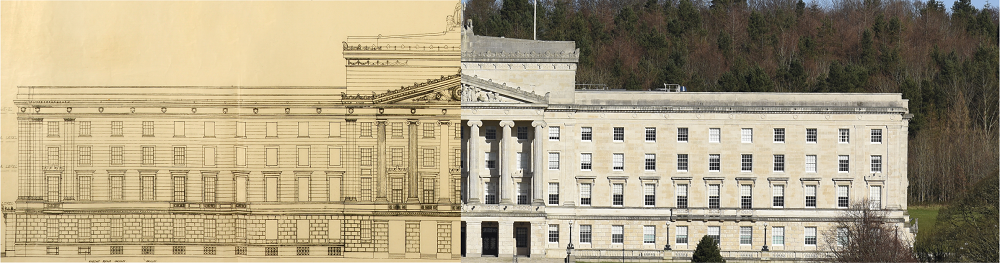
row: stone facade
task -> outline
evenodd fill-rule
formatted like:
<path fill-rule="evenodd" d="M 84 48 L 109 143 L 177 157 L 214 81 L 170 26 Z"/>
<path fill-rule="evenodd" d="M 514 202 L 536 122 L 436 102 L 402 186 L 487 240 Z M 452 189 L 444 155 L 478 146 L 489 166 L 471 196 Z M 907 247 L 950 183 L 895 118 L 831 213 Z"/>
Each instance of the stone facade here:
<path fill-rule="evenodd" d="M 578 53 L 573 42 L 539 41 L 478 36 L 468 26 L 463 33 L 462 66 L 462 113 L 466 187 L 462 217 L 466 240 L 463 253 L 467 258 L 527 256 L 534 258 L 565 258 L 568 244 L 573 243 L 575 259 L 584 261 L 689 259 L 699 239 L 706 234 L 718 235 L 725 258 L 759 260 L 786 260 L 820 258 L 835 229 L 833 219 L 844 213 L 846 205 L 870 200 L 872 207 L 888 211 L 889 219 L 911 237 L 906 209 L 908 107 L 899 94 L 706 93 L 694 92 L 600 90 L 578 88 L 574 79 Z"/>

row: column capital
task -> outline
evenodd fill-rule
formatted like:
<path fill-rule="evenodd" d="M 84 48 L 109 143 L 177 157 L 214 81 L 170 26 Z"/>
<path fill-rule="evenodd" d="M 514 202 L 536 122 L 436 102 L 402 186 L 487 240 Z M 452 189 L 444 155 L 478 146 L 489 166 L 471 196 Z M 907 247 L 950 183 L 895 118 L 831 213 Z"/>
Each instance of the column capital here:
<path fill-rule="evenodd" d="M 515 125 L 514 122 L 515 121 L 507 120 L 503 120 L 498 124 L 502 127 L 513 127 Z"/>
<path fill-rule="evenodd" d="M 439 120 L 438 123 L 440 125 L 450 125 L 450 121 L 446 120 Z"/>
<path fill-rule="evenodd" d="M 418 120 L 407 120 L 408 125 L 416 125 L 420 123 L 420 121 Z"/>
<path fill-rule="evenodd" d="M 467 125 L 471 127 L 473 126 L 476 127 L 481 127 L 483 125 L 482 121 L 478 120 L 469 120 L 468 122 L 467 120 Z"/>
<path fill-rule="evenodd" d="M 543 128 L 547 126 L 547 124 L 545 121 L 539 120 L 535 120 L 537 121 L 533 121 L 531 125 L 533 126 L 531 127 L 542 128 Z"/>

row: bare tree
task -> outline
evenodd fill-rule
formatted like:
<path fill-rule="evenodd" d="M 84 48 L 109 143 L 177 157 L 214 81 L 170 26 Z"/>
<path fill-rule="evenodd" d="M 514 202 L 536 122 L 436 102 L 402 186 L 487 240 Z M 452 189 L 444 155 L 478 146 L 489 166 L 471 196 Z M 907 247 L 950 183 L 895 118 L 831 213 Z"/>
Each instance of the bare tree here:
<path fill-rule="evenodd" d="M 838 262 L 918 262 L 914 256 L 909 238 L 902 228 L 903 222 L 894 222 L 888 219 L 886 210 L 872 209 L 869 202 L 865 200 L 854 204 L 839 217 L 836 226 L 825 235 L 825 246 L 832 255 L 832 260 Z"/>

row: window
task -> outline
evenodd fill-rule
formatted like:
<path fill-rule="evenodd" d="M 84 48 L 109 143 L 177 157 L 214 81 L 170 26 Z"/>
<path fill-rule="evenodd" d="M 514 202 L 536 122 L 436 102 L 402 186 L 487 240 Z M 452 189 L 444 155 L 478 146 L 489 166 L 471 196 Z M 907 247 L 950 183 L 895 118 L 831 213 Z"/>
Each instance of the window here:
<path fill-rule="evenodd" d="M 688 227 L 686 226 L 677 226 L 675 231 L 676 241 L 675 239 L 676 244 L 681 245 L 686 245 L 688 242 Z"/>
<path fill-rule="evenodd" d="M 174 137 L 184 137 L 185 135 L 185 124 L 187 124 L 183 121 L 175 121 L 174 124 Z"/>
<path fill-rule="evenodd" d="M 816 245 L 817 243 L 817 231 L 816 227 L 805 227 L 804 236 L 804 241 L 805 245 Z"/>
<path fill-rule="evenodd" d="M 91 255 L 91 247 L 87 246 L 89 247 L 78 247 L 78 255 Z"/>
<path fill-rule="evenodd" d="M 208 202 L 211 203 L 216 202 L 217 177 L 213 176 L 207 176 L 203 178 L 203 190 L 204 202 Z"/>
<path fill-rule="evenodd" d="M 688 155 L 686 154 L 678 154 L 677 157 L 677 171 L 687 171 L 688 169 Z"/>
<path fill-rule="evenodd" d="M 809 185 L 805 186 L 805 207 L 808 208 L 816 208 L 816 185 Z"/>
<path fill-rule="evenodd" d="M 655 171 L 656 169 L 656 155 L 654 154 L 645 154 L 645 171 Z"/>
<path fill-rule="evenodd" d="M 59 147 L 47 147 L 47 161 L 49 165 L 53 165 L 57 166 L 60 164 Z"/>
<path fill-rule="evenodd" d="M 141 200 L 148 201 L 154 200 L 155 196 L 155 190 L 154 185 L 155 181 L 153 176 L 141 176 L 140 180 L 141 186 Z"/>
<path fill-rule="evenodd" d="M 773 156 L 773 172 L 784 172 L 785 168 L 785 156 L 782 154 L 776 154 L 774 155 Z"/>
<path fill-rule="evenodd" d="M 186 178 L 182 176 L 174 176 L 173 179 L 173 202 L 185 202 L 186 193 L 186 186 L 185 184 Z"/>
<path fill-rule="evenodd" d="M 720 141 L 720 129 L 718 128 L 710 128 L 709 131 L 709 142 L 712 143 L 719 143 Z"/>
<path fill-rule="evenodd" d="M 423 137 L 426 138 L 434 138 L 435 136 L 435 127 L 436 123 L 423 123 Z M 520 133 L 520 128 L 519 131 Z"/>
<path fill-rule="evenodd" d="M 558 152 L 550 152 L 548 155 L 548 169 L 551 170 L 558 170 L 559 168 L 560 161 Z"/>
<path fill-rule="evenodd" d="M 592 241 L 592 229 L 591 225 L 581 225 L 580 228 L 580 237 L 579 239 L 581 243 L 591 243 Z"/>
<path fill-rule="evenodd" d="M 110 164 L 113 165 L 123 165 L 123 147 L 121 146 L 112 146 L 111 148 L 110 146 L 111 153 Z"/>
<path fill-rule="evenodd" d="M 848 229 L 845 227 L 838 227 L 836 230 L 836 240 L 837 246 L 843 246 L 847 245 L 848 241 Z"/>
<path fill-rule="evenodd" d="M 748 226 L 741 226 L 740 229 L 740 245 L 751 245 L 752 243 L 752 228 Z"/>
<path fill-rule="evenodd" d="M 617 244 L 623 244 L 624 239 L 623 226 L 621 225 L 613 225 L 612 228 L 612 243 Z"/>
<path fill-rule="evenodd" d="M 497 196 L 497 183 L 495 182 L 488 182 L 486 183 L 485 192 L 485 198 L 486 204 L 496 204 L 498 203 Z"/>
<path fill-rule="evenodd" d="M 152 121 L 143 121 L 142 124 L 142 135 L 145 136 L 154 136 L 154 122 Z"/>
<path fill-rule="evenodd" d="M 845 185 L 838 185 L 837 188 L 837 207 L 840 208 L 847 208 L 849 204 L 849 187 Z"/>
<path fill-rule="evenodd" d="M 91 136 L 91 122 L 89 121 L 80 121 L 79 124 L 79 135 L 82 136 Z"/>
<path fill-rule="evenodd" d="M 204 255 L 216 255 L 216 247 L 212 246 L 207 246 L 203 248 Z"/>
<path fill-rule="evenodd" d="M 215 166 L 216 164 L 216 148 L 214 147 L 204 147 L 203 150 L 203 156 L 204 160 L 203 165 L 209 167 Z"/>
<path fill-rule="evenodd" d="M 361 122 L 359 123 L 360 127 L 360 137 L 372 137 L 372 122 Z"/>
<path fill-rule="evenodd" d="M 558 126 L 550 126 L 549 129 L 549 140 L 553 141 L 557 141 L 560 140 L 560 127 Z"/>
<path fill-rule="evenodd" d="M 688 142 L 689 138 L 688 132 L 688 128 L 678 128 L 677 131 L 677 141 L 680 142 Z"/>
<path fill-rule="evenodd" d="M 839 140 L 837 140 L 841 143 L 849 143 L 850 137 L 850 130 L 848 129 L 839 129 Z"/>
<path fill-rule="evenodd" d="M 774 133 L 774 137 L 773 141 L 776 143 L 784 143 L 785 141 L 785 129 L 783 128 L 775 128 L 773 129 Z"/>
<path fill-rule="evenodd" d="M 580 184 L 580 204 L 588 206 L 591 205 L 592 185 L 593 184 L 587 183 L 582 183 L 584 184 Z"/>
<path fill-rule="evenodd" d="M 172 251 L 174 255 L 185 255 L 186 253 L 186 246 L 173 246 Z"/>
<path fill-rule="evenodd" d="M 113 255 L 122 255 L 123 253 L 123 246 L 111 246 L 110 249 L 110 254 Z"/>
<path fill-rule="evenodd" d="M 581 127 L 581 140 L 587 142 L 592 141 L 592 128 L 590 127 Z"/>
<path fill-rule="evenodd" d="M 182 166 L 186 164 L 186 147 L 173 147 L 173 162 L 175 166 Z"/>
<path fill-rule="evenodd" d="M 871 132 L 871 143 L 882 143 L 882 130 L 880 129 L 872 129 Z"/>
<path fill-rule="evenodd" d="M 615 206 L 622 206 L 623 204 L 623 188 L 624 184 L 618 183 L 614 183 L 616 184 L 612 184 L 612 205 Z"/>
<path fill-rule="evenodd" d="M 614 127 L 613 130 L 613 140 L 616 142 L 622 142 L 624 139 L 624 127 Z"/>
<path fill-rule="evenodd" d="M 646 225 L 644 226 L 643 227 L 643 243 L 646 244 L 655 244 L 655 226 L 650 225 Z"/>
<path fill-rule="evenodd" d="M 435 160 L 436 152 L 434 148 L 425 148 L 423 149 L 422 150 L 422 166 L 425 167 L 434 167 L 436 163 Z"/>
<path fill-rule="evenodd" d="M 784 227 L 772 227 L 772 245 L 777 246 L 783 246 L 784 244 Z"/>
<path fill-rule="evenodd" d="M 57 121 L 51 121 L 47 122 L 47 136 L 50 137 L 58 137 L 59 135 L 59 122 Z"/>
<path fill-rule="evenodd" d="M 869 199 L 870 205 L 870 209 L 875 210 L 877 210 L 881 208 L 881 186 L 871 186 L 870 189 Z"/>
<path fill-rule="evenodd" d="M 555 224 L 550 224 L 548 227 L 548 242 L 553 243 L 558 243 L 559 241 L 559 225 Z"/>
<path fill-rule="evenodd" d="M 392 122 L 391 125 L 392 137 L 397 138 L 402 138 L 403 136 L 403 123 L 401 122 Z M 336 129 L 335 129 L 331 126 L 331 133 L 331 137 L 337 137 L 340 136 L 341 129 L 339 123 L 331 123 L 331 125 L 332 125 L 336 124 L 337 125 Z M 332 135 L 333 131 L 337 131 L 337 136 Z"/>
<path fill-rule="evenodd" d="M 91 147 L 89 146 L 82 146 L 78 147 L 79 157 L 78 162 L 80 166 L 88 166 L 92 165 L 92 158 Z"/>
<path fill-rule="evenodd" d="M 715 240 L 716 244 L 717 245 L 721 243 L 720 228 L 719 226 L 709 226 L 708 228 L 707 235 Z"/>
<path fill-rule="evenodd" d="M 309 137 L 309 122 L 299 122 L 297 123 L 298 131 L 298 137 Z"/>
<path fill-rule="evenodd" d="M 79 199 L 82 200 L 86 201 L 91 200 L 91 193 L 92 177 L 90 176 L 82 176 L 80 177 L 79 178 Z"/>
<path fill-rule="evenodd" d="M 688 185 L 686 184 L 681 184 L 677 186 L 675 190 L 676 192 L 676 204 L 677 208 L 683 209 L 688 207 Z"/>
<path fill-rule="evenodd" d="M 525 205 L 529 204 L 528 199 L 529 194 L 530 196 L 530 184 L 526 182 L 519 182 L 521 183 L 517 183 L 517 204 L 521 205 Z"/>
<path fill-rule="evenodd" d="M 624 157 L 623 153 L 614 153 L 613 156 L 613 167 L 612 167 L 614 171 L 623 171 L 624 167 Z"/>
<path fill-rule="evenodd" d="M 720 185 L 718 184 L 710 184 L 708 187 L 709 208 L 714 209 L 718 209 L 720 206 Z"/>
<path fill-rule="evenodd" d="M 839 155 L 838 158 L 838 172 L 849 172 L 850 163 L 849 162 L 849 156 L 847 155 Z"/>
<path fill-rule="evenodd" d="M 721 159 L 719 154 L 710 154 L 709 157 L 709 171 L 712 172 L 718 172 L 720 171 L 721 163 Z"/>
<path fill-rule="evenodd" d="M 752 143 L 753 132 L 752 128 L 742 128 L 741 131 L 741 142 L 744 143 Z"/>
<path fill-rule="evenodd" d="M 486 154 L 485 152 L 486 168 L 489 169 L 497 169 L 497 162 L 496 157 L 497 159 L 497 154 L 492 152 L 487 152 Z"/>
<path fill-rule="evenodd" d="M 142 165 L 153 165 L 154 163 L 154 146 L 143 146 L 142 149 Z"/>
<path fill-rule="evenodd" d="M 211 138 L 215 137 L 215 122 L 209 122 L 204 122 L 203 130 L 204 136 L 205 137 L 207 137 Z"/>
<path fill-rule="evenodd" d="M 741 171 L 744 172 L 752 172 L 753 158 L 752 154 L 742 154 L 741 157 Z"/>
<path fill-rule="evenodd" d="M 646 127 L 645 130 L 645 141 L 648 142 L 655 142 L 656 140 L 656 128 L 654 127 Z"/>
<path fill-rule="evenodd" d="M 235 254 L 238 255 L 246 255 L 247 253 L 247 247 L 243 246 L 239 246 L 235 247 Z"/>
<path fill-rule="evenodd" d="M 122 129 L 123 131 L 123 122 L 121 121 L 112 121 L 112 132 L 111 136 L 123 136 Z"/>
<path fill-rule="evenodd" d="M 235 137 L 240 138 L 245 138 L 246 136 L 246 131 L 247 127 L 246 122 L 237 122 L 236 125 L 236 132 Z"/>
<path fill-rule="evenodd" d="M 277 256 L 278 254 L 278 248 L 276 247 L 265 247 L 265 256 Z"/>
<path fill-rule="evenodd" d="M 342 256 L 343 254 L 343 247 L 336 247 L 330 246 L 332 247 L 328 247 L 328 256 Z"/>
<path fill-rule="evenodd" d="M 816 128 L 810 128 L 806 129 L 806 142 L 809 143 L 816 143 L 818 140 L 818 133 Z"/>
<path fill-rule="evenodd" d="M 551 205 L 558 205 L 559 201 L 559 184 L 557 183 L 549 183 L 548 186 L 548 204 Z"/>
<path fill-rule="evenodd" d="M 516 135 L 518 140 L 527 140 L 528 138 L 528 127 L 517 127 L 517 135 Z"/>
<path fill-rule="evenodd" d="M 784 207 L 784 193 L 785 185 L 773 185 L 772 191 L 773 197 L 773 207 L 777 208 L 781 208 Z"/>
<path fill-rule="evenodd" d="M 110 176 L 110 200 L 123 200 L 123 186 L 124 176 Z"/>
<path fill-rule="evenodd" d="M 656 185 L 654 184 L 645 184 L 643 185 L 644 199 L 644 205 L 647 206 L 655 206 L 656 201 L 655 192 Z"/>
<path fill-rule="evenodd" d="M 486 126 L 485 129 L 485 136 L 487 140 L 496 140 L 497 134 L 496 126 Z"/>
<path fill-rule="evenodd" d="M 235 149 L 235 156 L 236 166 L 246 166 L 247 162 L 247 147 L 243 146 L 236 146 Z"/>
<path fill-rule="evenodd" d="M 870 156 L 871 166 L 871 172 L 874 173 L 878 173 L 882 172 L 882 160 L 881 155 L 872 155 Z"/>
<path fill-rule="evenodd" d="M 752 185 L 747 184 L 743 184 L 741 185 L 740 185 L 741 207 L 743 209 L 752 209 Z"/>
<path fill-rule="evenodd" d="M 591 170 L 592 166 L 592 154 L 590 153 L 581 153 L 581 170 L 587 171 Z"/>
<path fill-rule="evenodd" d="M 817 156 L 815 155 L 806 155 L 805 158 L 805 172 L 814 173 L 818 172 L 817 171 Z"/>

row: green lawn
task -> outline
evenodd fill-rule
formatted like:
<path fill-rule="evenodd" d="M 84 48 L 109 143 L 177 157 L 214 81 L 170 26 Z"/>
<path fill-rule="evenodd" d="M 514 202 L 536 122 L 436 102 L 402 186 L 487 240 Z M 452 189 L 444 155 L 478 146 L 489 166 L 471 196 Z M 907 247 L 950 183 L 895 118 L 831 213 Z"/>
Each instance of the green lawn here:
<path fill-rule="evenodd" d="M 936 223 L 939 210 L 943 207 L 939 205 L 933 205 L 929 206 L 908 206 L 908 212 L 911 218 L 911 220 L 915 218 L 919 219 L 918 222 L 918 240 L 922 233 L 929 233 L 934 231 L 932 230 L 936 227 Z"/>

